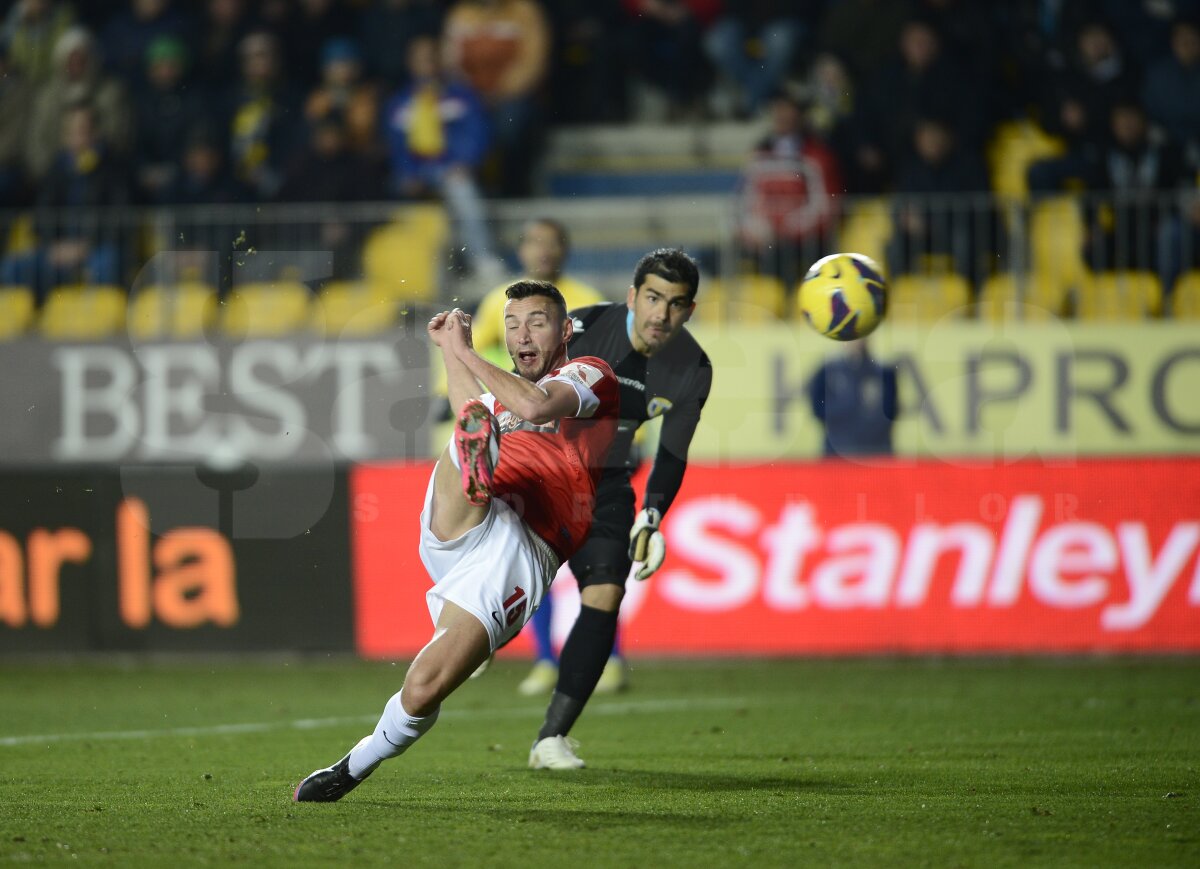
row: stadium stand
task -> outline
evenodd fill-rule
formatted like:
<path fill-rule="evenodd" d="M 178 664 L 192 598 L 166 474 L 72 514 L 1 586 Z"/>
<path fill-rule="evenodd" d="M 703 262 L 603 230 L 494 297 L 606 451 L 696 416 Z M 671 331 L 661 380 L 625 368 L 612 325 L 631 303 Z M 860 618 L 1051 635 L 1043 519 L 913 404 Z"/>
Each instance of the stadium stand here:
<path fill-rule="evenodd" d="M 1084 281 L 1087 268 L 1082 253 L 1085 240 L 1085 227 L 1079 202 L 1073 197 L 1057 197 L 1034 204 L 1030 218 L 1030 251 L 1033 271 L 1040 280 L 1062 292 L 1078 287 Z"/>
<path fill-rule="evenodd" d="M 169 338 L 180 339 L 194 339 L 202 336 L 216 321 L 218 302 L 216 290 L 209 285 L 193 281 L 184 281 L 172 286 L 156 285 L 143 288 L 129 303 L 128 324 L 130 334 L 138 338 L 153 339 Z"/>
<path fill-rule="evenodd" d="M 8 340 L 22 335 L 33 324 L 35 309 L 33 294 L 27 287 L 0 287 L 0 340 Z"/>
<path fill-rule="evenodd" d="M 375 334 L 384 331 L 396 323 L 399 301 L 376 291 L 366 282 L 335 281 L 327 284 L 322 288 L 312 307 L 310 326 L 314 332 L 332 338 L 343 336 L 361 336 Z"/>
<path fill-rule="evenodd" d="M 720 323 L 738 322 L 756 324 L 778 320 L 785 316 L 788 304 L 788 294 L 783 284 L 778 278 L 768 275 L 739 275 L 729 279 L 713 278 L 705 281 L 695 315 L 699 322 Z"/>
<path fill-rule="evenodd" d="M 393 299 L 430 300 L 437 298 L 441 285 L 438 266 L 443 258 L 444 249 L 448 242 L 448 224 L 444 211 L 438 207 L 422 206 L 403 210 L 391 223 L 372 231 L 363 248 L 363 267 L 367 283 L 384 295 Z"/>
<path fill-rule="evenodd" d="M 747 105 L 721 97 L 729 83 L 701 56 L 687 95 L 654 81 L 658 109 L 646 111 L 646 74 L 621 31 L 638 23 L 599 15 L 589 4 L 544 5 L 553 30 L 537 131 L 514 150 L 512 131 L 503 131 L 477 172 L 482 190 L 516 195 L 487 203 L 492 234 L 508 257 L 522 220 L 549 212 L 572 228 L 571 269 L 619 299 L 632 261 L 653 244 L 679 244 L 698 254 L 706 272 L 720 279 L 698 316 L 724 319 L 789 309 L 793 280 L 808 261 L 832 249 L 862 251 L 885 268 L 897 227 L 893 200 L 910 128 L 969 82 L 1004 98 L 982 100 L 952 126 L 962 145 L 986 161 L 991 199 L 946 199 L 949 231 L 969 226 L 969 254 L 954 250 L 954 266 L 978 290 L 977 316 L 1037 318 L 1034 309 L 1089 319 L 1190 316 L 1192 290 L 1166 293 L 1180 272 L 1200 265 L 1180 228 L 1178 190 L 1130 188 L 1141 198 L 1157 197 L 1142 234 L 1153 238 L 1124 260 L 1097 260 L 1098 232 L 1116 212 L 1086 155 L 1104 152 L 1110 109 L 1139 88 L 1087 83 L 1099 61 L 1072 56 L 1090 23 L 1067 15 L 1051 42 L 1003 4 L 972 10 L 972 21 L 997 35 L 985 56 L 963 54 L 963 32 L 930 4 L 916 3 L 874 23 L 872 54 L 849 42 L 837 92 L 814 70 L 843 43 L 831 41 L 844 12 L 818 2 L 796 10 L 790 69 L 775 83 L 808 113 L 804 136 L 825 141 L 838 163 L 846 190 L 831 208 L 838 231 L 792 250 L 749 254 L 739 233 L 738 197 L 753 150 L 773 122 L 769 112 L 746 118 Z M 133 179 L 142 199 L 121 209 L 101 207 L 78 190 L 45 190 L 32 171 L 55 157 L 24 142 L 0 156 L 0 223 L 5 283 L 43 292 L 56 283 L 107 283 L 115 270 L 128 285 L 151 256 L 176 249 L 333 251 L 333 272 L 307 284 L 318 294 L 323 280 L 364 282 L 367 292 L 330 288 L 319 311 L 288 322 L 323 328 L 375 328 L 393 316 L 373 301 L 470 303 L 497 276 L 477 274 L 444 203 L 425 201 L 389 176 L 384 128 L 362 105 L 384 106 L 405 85 L 402 58 L 382 59 L 370 28 L 381 21 L 402 29 L 406 38 L 443 36 L 448 3 L 430 2 L 392 22 L 371 3 L 332 3 L 328 30 L 297 23 L 304 13 L 286 3 L 261 12 L 251 4 L 239 26 L 226 33 L 217 20 L 175 3 L 169 17 L 189 59 L 178 87 L 204 93 L 199 118 L 176 118 L 175 160 L 122 133 L 98 144 L 97 156 Z M 307 106 L 259 143 L 270 155 L 238 151 L 242 137 L 219 107 L 236 102 L 255 48 L 267 34 L 287 53 L 285 75 L 271 85 L 279 106 Z M 103 76 L 138 100 L 148 62 L 164 52 L 112 36 L 125 4 L 76 5 L 72 18 L 107 60 Z M 1165 20 L 1138 32 L 1144 9 L 1108 23 L 1122 65 L 1114 82 L 1137 86 L 1172 58 Z M 1154 147 L 1185 155 L 1194 192 L 1200 140 L 1176 106 L 1143 87 Z M 202 333 L 207 313 L 137 293 L 129 323 L 141 335 L 186 337 Z M 84 323 L 100 297 L 72 292 L 30 313 L 16 296 L 0 330 L 9 337 L 72 318 L 60 312 L 64 305 L 88 305 L 74 321 Z M 301 155 L 314 182 L 349 176 L 372 178 L 369 188 L 300 213 L 303 191 L 283 184 Z M 324 164 L 311 154 L 291 154 L 287 142 L 306 142 L 315 111 L 323 125 L 344 126 L 349 150 Z M 45 94 L 49 42 L 40 66 L 21 50 L 8 57 L 8 82 L 38 104 Z M 899 291 L 921 319 L 952 308 L 935 280 Z M 1114 268 L 1154 274 L 1164 290 L 1113 289 L 1089 272 Z M 1030 169 L 1050 161 L 1063 163 L 1063 188 L 1030 190 Z M 63 240 L 104 241 L 104 258 L 73 259 Z M 534 196 L 500 176 L 523 153 Z M 588 54 L 608 61 L 590 66 L 580 58 L 576 23 L 607 24 L 589 31 Z M 446 147 L 434 118 L 422 116 L 421 148 Z M 764 304 L 759 278 L 783 277 L 783 301 Z M 328 64 L 348 60 L 354 73 L 344 95 Z M 923 99 L 917 104 L 895 86 L 907 69 Z M 896 269 L 936 272 L 946 268 L 916 256 Z M 909 38 L 930 30 L 929 57 L 915 56 Z M 1092 115 L 1059 117 L 1047 107 L 1073 113 L 1073 98 Z M 240 279 L 205 275 L 223 293 Z M 288 275 L 253 273 L 239 280 L 274 281 Z M 342 210 L 361 199 L 376 199 L 379 206 Z M 254 164 L 254 184 L 236 174 Z M 342 186 L 318 185 L 335 198 Z M 273 312 L 264 330 L 281 328 Z M 1115 14 L 1108 3 L 1092 18 Z M 246 220 L 239 208 L 263 209 Z M 86 35 L 74 30 L 66 50 Z M 20 272 L 34 264 L 37 281 Z M 939 216 L 932 199 L 923 214 Z"/>
<path fill-rule="evenodd" d="M 846 214 L 841 228 L 840 245 L 843 249 L 863 253 L 876 261 L 886 276 L 887 258 L 886 253 L 893 231 L 893 224 L 890 206 L 886 198 L 872 198 L 857 200 L 846 207 Z"/>
<path fill-rule="evenodd" d="M 1118 321 L 1137 320 L 1157 316 L 1161 309 L 1162 287 L 1156 274 L 1144 271 L 1118 271 L 1099 273 L 1089 276 L 1080 289 L 1076 299 L 1076 314 L 1082 321 Z"/>
<path fill-rule="evenodd" d="M 280 281 L 271 283 L 240 284 L 229 295 L 223 305 L 220 317 L 221 327 L 225 334 L 235 338 L 277 336 L 306 329 L 310 322 L 310 291 L 304 284 L 292 281 Z"/>
<path fill-rule="evenodd" d="M 126 306 L 126 291 L 121 287 L 109 285 L 81 285 L 57 286 L 49 294 L 41 312 L 40 327 L 42 336 L 55 340 L 96 340 L 119 334 L 125 326 Z"/>
<path fill-rule="evenodd" d="M 900 321 L 932 322 L 948 317 L 962 318 L 970 313 L 971 287 L 966 278 L 954 273 L 931 274 L 907 274 L 898 276 L 891 281 L 892 293 L 889 303 L 888 315 Z"/>
<path fill-rule="evenodd" d="M 1064 295 L 1056 284 L 1034 274 L 1017 275 L 1010 273 L 994 274 L 986 280 L 979 293 L 979 317 L 992 322 L 1013 321 L 1044 321 L 1060 314 L 1063 306 Z"/>
<path fill-rule="evenodd" d="M 1200 271 L 1189 271 L 1179 278 L 1174 288 L 1171 311 L 1176 319 L 1200 320 Z"/>

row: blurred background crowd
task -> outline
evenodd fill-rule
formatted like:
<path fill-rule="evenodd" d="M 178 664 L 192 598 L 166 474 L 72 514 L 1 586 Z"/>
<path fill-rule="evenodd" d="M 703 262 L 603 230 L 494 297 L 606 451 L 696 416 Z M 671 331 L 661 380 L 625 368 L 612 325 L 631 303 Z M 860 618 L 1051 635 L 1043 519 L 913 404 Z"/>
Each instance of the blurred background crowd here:
<path fill-rule="evenodd" d="M 1078 198 L 1078 237 L 1063 235 L 1089 270 L 1133 269 L 1153 272 L 1167 297 L 1182 273 L 1199 264 L 1200 210 L 1195 199 L 1200 157 L 1200 0 L 409 0 L 14 0 L 0 23 L 0 239 L 7 240 L 0 284 L 46 289 L 73 279 L 120 284 L 132 265 L 121 249 L 97 242 L 98 211 L 108 206 L 186 206 L 255 203 L 444 202 L 466 271 L 497 278 L 507 269 L 488 215 L 489 201 L 580 194 L 550 177 L 548 147 L 556 131 L 590 125 L 648 130 L 717 125 L 748 130 L 731 189 L 722 190 L 728 171 L 701 192 L 726 191 L 739 202 L 732 235 L 740 268 L 793 285 L 807 263 L 839 242 L 852 203 L 886 195 L 886 224 L 874 242 L 892 275 L 937 268 L 966 278 L 974 293 L 993 274 L 1027 255 L 1006 207 L 1066 193 Z M 363 235 L 342 231 L 332 247 L 362 248 Z M 65 218 L 62 208 L 93 209 Z"/>

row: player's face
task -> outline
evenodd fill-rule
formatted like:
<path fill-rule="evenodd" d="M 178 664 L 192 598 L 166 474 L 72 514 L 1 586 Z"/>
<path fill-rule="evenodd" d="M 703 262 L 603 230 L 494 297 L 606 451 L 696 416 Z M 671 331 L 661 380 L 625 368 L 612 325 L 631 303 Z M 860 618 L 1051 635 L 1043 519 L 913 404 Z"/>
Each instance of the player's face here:
<path fill-rule="evenodd" d="M 560 275 L 566 251 L 556 229 L 552 226 L 542 223 L 532 223 L 525 231 L 519 247 L 518 254 L 526 275 L 537 280 L 555 281 Z"/>
<path fill-rule="evenodd" d="M 519 376 L 535 382 L 559 366 L 565 357 L 565 346 L 573 331 L 571 319 L 565 317 L 553 301 L 543 296 L 530 296 L 522 299 L 510 300 L 506 303 L 504 317 L 506 346 Z"/>
<path fill-rule="evenodd" d="M 640 287 L 630 287 L 626 305 L 633 314 L 633 324 L 631 340 L 635 350 L 646 355 L 654 355 L 672 339 L 689 319 L 694 309 L 694 303 L 689 297 L 689 287 L 683 283 L 672 283 L 657 275 L 651 274 L 646 276 Z"/>

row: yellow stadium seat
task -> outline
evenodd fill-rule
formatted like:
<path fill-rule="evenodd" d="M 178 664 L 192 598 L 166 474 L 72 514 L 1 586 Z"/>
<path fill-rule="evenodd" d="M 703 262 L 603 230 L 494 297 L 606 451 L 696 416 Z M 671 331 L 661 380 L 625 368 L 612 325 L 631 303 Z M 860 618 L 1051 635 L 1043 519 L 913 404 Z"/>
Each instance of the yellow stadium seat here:
<path fill-rule="evenodd" d="M 1083 262 L 1083 246 L 1085 235 L 1085 226 L 1080 204 L 1073 196 L 1059 196 L 1039 202 L 1032 208 L 1030 234 L 1033 247 L 1033 263 L 1035 270 L 1048 275 L 1066 274 L 1070 276 L 1081 274 L 1086 268 Z"/>
<path fill-rule="evenodd" d="M 702 299 L 711 296 L 721 301 L 724 309 L 731 320 L 743 323 L 761 323 L 774 321 L 784 318 L 786 311 L 786 291 L 781 280 L 775 276 L 746 274 L 737 276 L 727 281 L 713 279 L 705 282 L 697 300 L 697 310 Z"/>
<path fill-rule="evenodd" d="M 330 337 L 375 334 L 386 330 L 396 323 L 399 304 L 397 300 L 373 289 L 364 282 L 335 281 L 323 287 L 313 308 L 310 323 L 311 328 L 316 332 Z"/>
<path fill-rule="evenodd" d="M 1064 297 L 1061 290 L 1035 275 L 1016 275 L 1009 273 L 999 273 L 988 278 L 981 289 L 979 302 L 981 316 L 993 322 L 1012 320 L 1041 321 L 1062 315 Z"/>
<path fill-rule="evenodd" d="M 838 245 L 841 250 L 858 252 L 867 255 L 876 261 L 881 269 L 886 270 L 886 255 L 887 247 L 894 230 L 893 218 L 889 201 L 883 198 L 873 198 L 858 201 L 850 205 L 842 225 Z"/>
<path fill-rule="evenodd" d="M 56 287 L 48 296 L 43 306 L 40 324 L 42 333 L 45 337 L 56 340 L 88 340 L 109 337 L 122 332 L 125 328 L 126 292 L 120 287 L 104 285 L 71 285 Z"/>
<path fill-rule="evenodd" d="M 1045 286 L 1057 288 L 1051 294 L 1056 295 L 1083 286 L 1088 271 L 1083 258 L 1085 231 L 1084 221 L 1078 202 L 1070 197 L 1057 197 L 1038 203 L 1033 209 L 1030 224 L 1032 271 Z"/>
<path fill-rule="evenodd" d="M 14 286 L 0 286 L 0 341 L 19 337 L 28 330 L 32 322 L 35 308 L 33 294 L 29 288 Z"/>
<path fill-rule="evenodd" d="M 1157 315 L 1161 308 L 1162 291 L 1159 279 L 1154 273 L 1142 271 L 1112 271 L 1098 273 L 1090 277 L 1081 288 L 1076 301 L 1076 313 L 1079 319 L 1091 321 L 1117 321 L 1138 320 Z"/>
<path fill-rule="evenodd" d="M 718 279 L 701 276 L 700 291 L 697 296 L 695 309 L 692 318 L 692 322 L 708 324 L 728 323 L 728 292 L 723 282 Z"/>
<path fill-rule="evenodd" d="M 963 317 L 970 311 L 970 283 L 962 275 L 951 273 L 936 274 L 909 274 L 898 276 L 891 283 L 887 315 L 901 321 L 931 321 L 949 317 Z"/>
<path fill-rule="evenodd" d="M 9 228 L 7 238 L 3 239 L 0 248 L 9 255 L 31 251 L 36 247 L 36 235 L 32 215 L 28 214 L 22 214 L 13 220 Z"/>
<path fill-rule="evenodd" d="M 184 339 L 202 336 L 207 328 L 215 322 L 218 304 L 216 290 L 207 284 L 196 282 L 183 282 L 173 286 L 147 286 L 130 302 L 129 319 L 130 334 L 140 338 L 170 337 Z"/>
<path fill-rule="evenodd" d="M 253 283 L 236 286 L 222 305 L 221 326 L 226 334 L 236 337 L 257 337 L 278 336 L 301 330 L 308 326 L 311 299 L 308 288 L 301 283 L 280 281 L 273 283 Z"/>
<path fill-rule="evenodd" d="M 1200 320 L 1200 270 L 1194 270 L 1185 273 L 1175 283 L 1172 305 L 1172 314 L 1177 319 Z"/>
<path fill-rule="evenodd" d="M 410 301 L 427 301 L 437 297 L 440 284 L 442 256 L 448 239 L 448 225 L 444 208 L 434 205 L 408 207 L 400 213 L 395 221 L 372 231 L 364 246 L 363 255 L 364 272 L 368 283 L 381 289 L 393 298 Z"/>

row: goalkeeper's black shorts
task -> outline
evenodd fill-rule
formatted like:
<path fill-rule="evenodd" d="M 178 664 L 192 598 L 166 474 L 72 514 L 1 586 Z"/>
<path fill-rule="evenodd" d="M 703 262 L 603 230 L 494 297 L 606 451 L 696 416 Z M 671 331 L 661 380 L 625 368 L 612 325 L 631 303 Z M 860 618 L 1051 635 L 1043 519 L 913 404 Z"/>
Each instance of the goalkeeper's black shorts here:
<path fill-rule="evenodd" d="M 628 553 L 630 532 L 635 520 L 635 495 L 627 478 L 622 475 L 602 476 L 596 492 L 593 522 L 588 537 L 577 552 L 569 560 L 570 567 L 581 588 L 591 584 L 614 583 L 623 586 L 632 566 Z"/>

